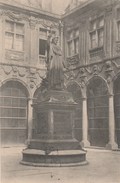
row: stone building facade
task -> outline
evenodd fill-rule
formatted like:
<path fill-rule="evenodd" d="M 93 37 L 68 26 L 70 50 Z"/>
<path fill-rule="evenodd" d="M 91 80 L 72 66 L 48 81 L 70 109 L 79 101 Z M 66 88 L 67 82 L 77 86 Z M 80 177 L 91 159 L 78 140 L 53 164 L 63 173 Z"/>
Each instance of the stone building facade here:
<path fill-rule="evenodd" d="M 21 144 L 31 137 L 33 126 L 34 117 L 31 105 L 40 92 L 40 83 L 46 72 L 45 61 L 46 58 L 45 45 L 47 37 L 50 31 L 54 34 L 59 32 L 60 36 L 60 42 L 64 55 L 64 59 L 68 68 L 68 69 L 65 73 L 65 84 L 67 89 L 72 92 L 75 100 L 78 104 L 75 115 L 75 122 L 73 128 L 74 135 L 84 147 L 93 146 L 105 147 L 111 149 L 116 149 L 120 148 L 120 4 L 119 0 L 112 0 L 114 1 L 105 0 L 93 0 L 82 2 L 73 1 L 74 5 L 73 7 L 68 6 L 64 15 L 60 16 L 34 8 L 19 5 L 0 3 L 0 42 L 3 44 L 0 44 L 0 84 L 1 88 L 0 92 L 1 112 L 0 116 L 1 122 L 1 135 L 3 144 Z"/>
<path fill-rule="evenodd" d="M 65 59 L 69 68 L 69 72 L 66 72 L 66 85 L 68 90 L 72 91 L 75 99 L 79 104 L 76 111 L 74 132 L 77 139 L 85 146 L 94 146 L 105 147 L 113 149 L 120 147 L 120 1 L 116 0 L 111 1 L 107 0 L 90 0 L 83 3 L 76 1 L 76 7 L 73 8 L 69 6 L 66 11 L 62 18 L 64 27 L 63 33 L 64 41 L 64 51 Z"/>
<path fill-rule="evenodd" d="M 32 122 L 33 118 L 33 113 L 31 105 L 33 100 L 36 96 L 37 91 L 40 86 L 41 80 L 45 77 L 46 69 L 45 63 L 46 55 L 46 43 L 47 37 L 49 33 L 55 34 L 59 34 L 59 22 L 60 16 L 33 7 L 25 6 L 7 1 L 6 3 L 2 2 L 0 4 L 0 63 L 0 107 L 1 135 L 2 145 L 15 144 L 22 144 L 31 137 Z"/>

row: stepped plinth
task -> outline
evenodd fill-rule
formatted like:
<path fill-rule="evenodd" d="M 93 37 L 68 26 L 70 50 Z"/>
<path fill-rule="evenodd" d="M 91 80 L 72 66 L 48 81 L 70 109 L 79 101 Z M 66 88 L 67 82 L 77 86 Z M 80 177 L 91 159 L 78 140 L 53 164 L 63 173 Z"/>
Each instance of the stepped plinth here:
<path fill-rule="evenodd" d="M 28 147 L 24 150 L 23 151 L 23 158 L 21 162 L 23 164 L 37 166 L 76 166 L 86 164 L 86 153 L 81 147 L 79 142 L 74 138 L 74 134 L 73 130 L 74 126 L 74 113 L 77 105 L 74 101 L 72 97 L 72 94 L 66 91 L 49 90 L 51 91 L 48 92 L 48 91 L 43 94 L 41 99 L 40 99 L 34 104 L 33 105 L 34 110 L 36 114 L 34 128 L 35 126 L 34 132 L 33 130 L 32 138 L 29 142 L 29 143 Z"/>

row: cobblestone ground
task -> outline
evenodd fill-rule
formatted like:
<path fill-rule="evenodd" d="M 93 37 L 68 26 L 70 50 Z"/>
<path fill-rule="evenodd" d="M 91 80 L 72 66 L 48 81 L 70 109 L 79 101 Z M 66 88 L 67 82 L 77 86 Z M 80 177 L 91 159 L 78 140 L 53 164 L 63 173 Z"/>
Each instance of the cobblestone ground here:
<path fill-rule="evenodd" d="M 12 147 L 10 148 L 2 148 L 1 151 L 1 183 L 120 183 L 120 151 L 110 151 L 106 150 L 90 149 L 86 149 L 87 151 L 87 160 L 89 163 L 88 165 L 76 167 L 60 167 L 54 168 L 38 167 L 34 167 L 22 165 L 18 162 L 20 162 L 22 158 L 22 151 L 23 147 Z"/>

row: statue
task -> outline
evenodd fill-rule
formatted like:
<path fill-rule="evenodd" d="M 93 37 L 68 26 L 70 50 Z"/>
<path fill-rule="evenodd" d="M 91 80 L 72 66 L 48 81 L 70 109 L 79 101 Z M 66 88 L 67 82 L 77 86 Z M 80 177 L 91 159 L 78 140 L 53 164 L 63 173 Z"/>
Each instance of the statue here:
<path fill-rule="evenodd" d="M 46 60 L 47 68 L 47 77 L 48 85 L 48 89 L 55 90 L 63 90 L 64 88 L 64 64 L 62 58 L 62 51 L 60 47 L 59 45 L 58 47 L 58 38 L 59 40 L 58 36 L 54 36 L 51 40 L 51 36 L 49 36 L 47 42 L 47 62 Z"/>

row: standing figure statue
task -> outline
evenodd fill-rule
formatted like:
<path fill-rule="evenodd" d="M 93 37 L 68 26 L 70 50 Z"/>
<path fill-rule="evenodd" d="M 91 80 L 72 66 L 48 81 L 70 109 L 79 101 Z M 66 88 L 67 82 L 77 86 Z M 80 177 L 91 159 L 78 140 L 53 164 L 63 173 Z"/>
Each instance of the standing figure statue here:
<path fill-rule="evenodd" d="M 62 51 L 60 47 L 59 45 L 58 47 L 58 36 L 54 36 L 50 42 L 50 37 L 48 38 L 47 43 L 47 76 L 48 84 L 48 88 L 52 90 L 63 90 L 64 88 L 64 75 L 63 68 L 64 70 L 64 65 L 62 57 Z"/>

